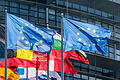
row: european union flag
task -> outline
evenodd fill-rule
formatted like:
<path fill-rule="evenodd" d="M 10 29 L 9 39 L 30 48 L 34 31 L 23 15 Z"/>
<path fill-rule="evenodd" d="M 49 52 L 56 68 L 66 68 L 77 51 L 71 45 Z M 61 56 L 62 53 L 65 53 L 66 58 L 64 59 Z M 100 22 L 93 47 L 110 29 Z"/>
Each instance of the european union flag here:
<path fill-rule="evenodd" d="M 53 30 L 47 29 L 40 27 L 37 26 L 31 23 L 24 19 L 18 17 L 11 14 L 7 13 L 7 49 L 25 49 L 37 51 L 45 53 L 49 52 L 47 53 L 49 53 L 51 49 L 51 45 L 53 44 L 53 37 L 56 32 Z"/>
<path fill-rule="evenodd" d="M 64 50 L 65 48 L 65 52 L 74 50 L 78 50 L 82 49 L 80 50 L 93 51 L 98 51 L 103 53 L 107 53 L 107 48 L 105 47 L 107 43 L 107 39 L 110 39 L 111 33 L 111 31 L 109 30 L 104 29 L 104 28 L 99 26 L 86 23 L 84 23 L 72 20 L 65 18 L 64 19 L 64 33 L 65 45 Z"/>

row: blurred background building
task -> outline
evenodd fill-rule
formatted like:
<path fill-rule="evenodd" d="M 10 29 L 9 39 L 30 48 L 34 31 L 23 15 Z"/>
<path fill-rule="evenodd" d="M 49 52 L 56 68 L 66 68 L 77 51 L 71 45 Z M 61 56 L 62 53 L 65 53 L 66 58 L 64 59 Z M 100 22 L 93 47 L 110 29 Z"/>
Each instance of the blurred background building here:
<path fill-rule="evenodd" d="M 120 0 L 0 0 L 0 56 L 1 58 L 4 57 L 5 49 L 4 51 L 5 37 L 5 17 L 4 8 L 7 7 L 9 13 L 10 13 L 25 19 L 39 26 L 46 27 L 46 8 L 49 8 L 48 17 L 49 15 L 49 27 L 53 29 L 57 30 L 58 33 L 60 33 L 61 23 L 61 12 L 65 13 L 64 14 L 64 17 L 67 17 L 71 19 L 87 23 L 98 25 L 103 27 L 112 31 L 112 36 L 110 40 L 108 40 L 107 49 L 108 47 L 108 54 L 104 55 L 102 53 L 98 52 L 86 52 L 87 55 L 90 62 L 90 65 L 87 65 L 80 62 L 74 60 L 70 60 L 74 66 L 78 73 L 77 75 L 67 74 L 65 74 L 65 80 L 120 80 Z M 7 51 L 9 52 L 8 55 L 9 55 L 15 51 L 12 50 Z"/>

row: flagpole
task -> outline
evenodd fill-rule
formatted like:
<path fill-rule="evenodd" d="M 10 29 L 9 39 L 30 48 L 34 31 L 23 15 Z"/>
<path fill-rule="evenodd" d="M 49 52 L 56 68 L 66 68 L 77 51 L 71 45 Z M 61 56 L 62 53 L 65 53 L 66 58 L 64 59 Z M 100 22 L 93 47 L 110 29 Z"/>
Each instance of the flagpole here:
<path fill-rule="evenodd" d="M 26 80 L 28 80 L 28 66 L 26 69 Z"/>
<path fill-rule="evenodd" d="M 64 27 L 63 22 L 63 13 L 61 13 L 61 80 L 64 80 L 64 66 L 63 53 L 63 39 L 64 33 L 63 32 L 64 28 L 63 25 Z"/>
<path fill-rule="evenodd" d="M 39 65 L 38 64 L 38 60 L 39 58 L 37 56 L 36 61 L 37 59 L 36 66 L 36 80 L 38 80 L 38 69 Z"/>
<path fill-rule="evenodd" d="M 47 80 L 49 80 L 49 54 L 47 52 Z M 48 18 L 48 8 L 46 8 L 46 21 L 47 29 L 49 29 Z"/>
<path fill-rule="evenodd" d="M 5 80 L 7 80 L 7 8 L 5 8 Z"/>

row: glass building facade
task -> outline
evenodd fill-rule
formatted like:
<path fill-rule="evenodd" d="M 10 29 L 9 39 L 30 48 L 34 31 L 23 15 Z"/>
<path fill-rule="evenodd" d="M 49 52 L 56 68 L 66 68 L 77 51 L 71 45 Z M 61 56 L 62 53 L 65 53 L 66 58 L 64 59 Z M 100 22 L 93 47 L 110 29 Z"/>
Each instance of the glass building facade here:
<path fill-rule="evenodd" d="M 108 40 L 107 49 L 108 47 L 108 54 L 105 54 L 105 55 L 99 52 L 93 51 L 95 52 L 86 52 L 87 55 L 90 62 L 90 65 L 87 65 L 80 62 L 74 60 L 70 60 L 73 65 L 78 72 L 78 75 L 68 74 L 65 73 L 65 80 L 120 80 L 120 5 L 118 0 L 118 2 L 114 0 L 15 0 L 0 0 L 0 44 L 0 57 L 4 57 L 1 54 L 4 54 L 4 33 L 5 15 L 4 8 L 7 7 L 8 12 L 15 15 L 25 19 L 36 25 L 45 27 L 46 25 L 46 9 L 48 6 L 49 10 L 48 14 L 49 20 L 49 27 L 54 29 L 59 33 L 60 33 L 61 23 L 61 12 L 63 12 L 65 17 L 67 17 L 71 19 L 87 23 L 98 25 L 103 27 L 112 31 L 112 35 L 110 40 Z"/>

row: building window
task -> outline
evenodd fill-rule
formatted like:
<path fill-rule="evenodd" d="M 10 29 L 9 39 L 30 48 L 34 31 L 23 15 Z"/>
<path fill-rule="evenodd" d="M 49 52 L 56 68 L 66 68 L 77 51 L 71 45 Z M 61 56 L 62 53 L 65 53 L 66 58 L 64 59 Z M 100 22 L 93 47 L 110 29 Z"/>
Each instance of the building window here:
<path fill-rule="evenodd" d="M 94 21 L 92 19 L 88 19 L 88 23 L 90 24 L 94 24 Z"/>
<path fill-rule="evenodd" d="M 114 26 L 113 25 L 109 25 L 109 30 L 111 30 L 112 31 L 111 36 L 112 40 L 114 37 Z"/>
<path fill-rule="evenodd" d="M 28 6 L 26 5 L 20 4 L 20 8 L 24 9 L 28 9 Z"/>
<path fill-rule="evenodd" d="M 71 8 L 72 8 L 72 3 L 70 2 L 68 2 L 68 7 Z"/>
<path fill-rule="evenodd" d="M 109 52 L 114 53 L 114 48 L 110 47 L 109 48 Z"/>
<path fill-rule="evenodd" d="M 4 6 L 0 6 L 0 11 L 4 11 L 5 6 L 4 8 Z"/>
<path fill-rule="evenodd" d="M 73 4 L 73 8 L 78 9 L 79 9 L 79 5 L 74 3 Z"/>
<path fill-rule="evenodd" d="M 55 16 L 53 15 L 49 15 L 49 19 L 51 20 L 55 20 Z"/>
<path fill-rule="evenodd" d="M 88 80 L 88 76 L 86 75 L 82 75 L 82 79 Z"/>
<path fill-rule="evenodd" d="M 39 24 L 45 24 L 45 19 L 39 19 Z"/>
<path fill-rule="evenodd" d="M 95 10 L 95 14 L 101 16 L 101 11 L 99 10 Z"/>
<path fill-rule="evenodd" d="M 45 13 L 39 13 L 39 18 L 44 18 L 45 20 Z"/>
<path fill-rule="evenodd" d="M 104 17 L 108 17 L 108 14 L 106 12 L 102 12 L 102 16 Z"/>
<path fill-rule="evenodd" d="M 82 6 L 81 4 L 81 10 L 83 11 L 87 11 L 87 7 L 86 6 Z"/>
<path fill-rule="evenodd" d="M 115 37 L 120 39 L 120 33 L 115 33 Z"/>
<path fill-rule="evenodd" d="M 97 25 L 101 26 L 101 22 L 99 21 L 95 21 L 95 25 Z"/>
<path fill-rule="evenodd" d="M 119 54 L 120 55 L 120 49 L 118 50 L 117 48 L 116 50 L 116 54 Z"/>
<path fill-rule="evenodd" d="M 55 25 L 55 21 L 50 21 L 49 19 L 49 24 L 51 25 Z"/>
<path fill-rule="evenodd" d="M 18 9 L 19 5 L 18 3 L 10 2 L 10 6 L 15 7 L 17 7 Z"/>
<path fill-rule="evenodd" d="M 80 78 L 80 74 L 76 74 L 78 75 L 74 75 L 75 78 Z"/>
<path fill-rule="evenodd" d="M 37 7 L 30 7 L 30 10 L 37 11 Z"/>
<path fill-rule="evenodd" d="M 73 15 L 73 19 L 79 21 L 80 21 L 80 17 L 74 17 Z"/>
<path fill-rule="evenodd" d="M 55 10 L 49 9 L 49 14 L 55 15 Z"/>
<path fill-rule="evenodd" d="M 108 24 L 104 23 L 102 23 L 102 27 L 106 28 L 107 30 L 108 28 Z"/>
<path fill-rule="evenodd" d="M 29 15 L 32 16 L 37 17 L 37 12 L 31 11 L 30 10 Z"/>
<path fill-rule="evenodd" d="M 60 5 L 64 5 L 64 2 L 62 1 L 58 1 L 59 6 Z"/>
<path fill-rule="evenodd" d="M 20 14 L 27 15 L 28 15 L 28 11 L 26 10 L 20 9 Z"/>
<path fill-rule="evenodd" d="M 116 54 L 119 55 L 120 55 L 120 45 L 118 44 L 116 44 Z"/>
<path fill-rule="evenodd" d="M 4 0 L 0 0 L 0 5 L 4 5 L 5 1 Z"/>
<path fill-rule="evenodd" d="M 108 53 L 110 54 L 110 58 L 114 59 L 114 54 L 112 53 Z"/>
<path fill-rule="evenodd" d="M 88 12 L 91 13 L 95 13 L 93 8 L 88 8 Z"/>
<path fill-rule="evenodd" d="M 10 8 L 10 12 L 15 13 L 19 13 L 19 12 L 18 8 Z"/>
<path fill-rule="evenodd" d="M 120 55 L 116 55 L 116 60 L 119 60 L 120 62 Z"/>
<path fill-rule="evenodd" d="M 113 15 L 112 14 L 108 14 L 108 18 L 111 19 L 113 19 Z"/>
<path fill-rule="evenodd" d="M 87 22 L 87 18 L 83 17 L 81 17 L 81 21 L 84 22 L 88 23 Z"/>
<path fill-rule="evenodd" d="M 95 80 L 95 77 L 89 77 L 89 80 Z"/>
<path fill-rule="evenodd" d="M 43 8 L 39 8 L 39 12 L 41 12 L 45 13 L 47 11 Z"/>
<path fill-rule="evenodd" d="M 116 21 L 120 21 L 120 17 L 118 16 L 114 16 L 114 20 Z"/>

